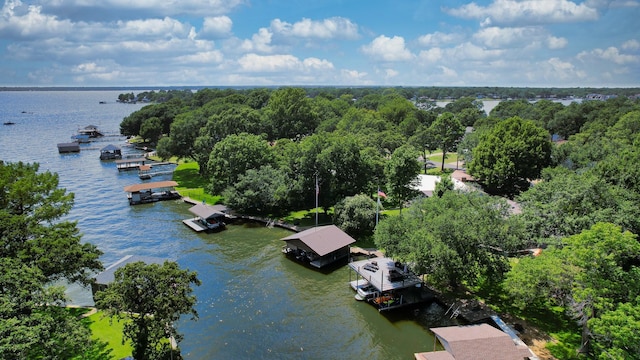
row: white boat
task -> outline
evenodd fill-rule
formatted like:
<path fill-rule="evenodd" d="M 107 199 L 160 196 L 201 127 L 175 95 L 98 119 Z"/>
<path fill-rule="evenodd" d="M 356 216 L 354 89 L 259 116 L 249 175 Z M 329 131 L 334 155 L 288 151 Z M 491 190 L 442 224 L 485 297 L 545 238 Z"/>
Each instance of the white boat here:
<path fill-rule="evenodd" d="M 350 282 L 350 285 L 353 290 L 356 291 L 355 298 L 356 300 L 361 301 L 366 300 L 372 297 L 378 290 L 366 280 L 360 279 L 356 280 Z"/>
<path fill-rule="evenodd" d="M 356 300 L 362 301 L 363 300 L 367 300 L 375 296 L 378 292 L 378 290 L 372 285 L 368 285 L 363 287 L 362 287 L 357 290 L 357 294 L 355 296 Z"/>
<path fill-rule="evenodd" d="M 366 280 L 362 279 L 358 279 L 358 280 L 351 281 L 349 284 L 354 291 L 357 291 L 359 288 L 370 285 L 370 283 Z"/>

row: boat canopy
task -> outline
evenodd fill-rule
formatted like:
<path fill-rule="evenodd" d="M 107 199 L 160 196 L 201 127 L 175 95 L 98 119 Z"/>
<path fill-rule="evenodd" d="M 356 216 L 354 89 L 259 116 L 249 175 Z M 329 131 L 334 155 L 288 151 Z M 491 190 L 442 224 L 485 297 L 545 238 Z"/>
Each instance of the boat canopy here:
<path fill-rule="evenodd" d="M 221 205 L 215 205 L 197 204 L 188 209 L 190 212 L 199 217 L 203 219 L 207 219 L 211 217 L 225 215 L 226 207 Z"/>
<path fill-rule="evenodd" d="M 159 181 L 161 182 L 144 183 L 131 185 L 124 187 L 124 191 L 132 193 L 137 192 L 159 188 L 168 188 L 178 186 L 178 183 L 174 181 Z"/>

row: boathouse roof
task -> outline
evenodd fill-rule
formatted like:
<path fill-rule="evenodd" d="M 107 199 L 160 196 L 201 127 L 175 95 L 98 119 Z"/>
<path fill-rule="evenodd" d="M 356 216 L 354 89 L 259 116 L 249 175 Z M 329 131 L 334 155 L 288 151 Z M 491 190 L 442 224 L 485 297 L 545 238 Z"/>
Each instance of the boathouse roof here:
<path fill-rule="evenodd" d="M 520 360 L 528 358 L 532 356 L 530 350 L 524 345 L 517 345 L 508 334 L 488 324 L 484 324 L 464 326 L 456 326 L 433 328 L 430 329 L 443 346 L 446 351 L 439 351 L 419 353 L 414 354 L 417 360 L 464 360 L 483 359 L 506 360 Z"/>
<path fill-rule="evenodd" d="M 131 185 L 124 187 L 124 191 L 132 193 L 135 192 L 139 192 L 145 190 L 149 190 L 159 188 L 168 188 L 178 186 L 178 183 L 174 181 L 161 181 L 159 182 L 144 183 Z"/>
<path fill-rule="evenodd" d="M 115 271 L 121 268 L 130 263 L 141 262 L 148 264 L 162 264 L 169 259 L 145 256 L 141 256 L 127 255 L 108 267 L 103 271 L 95 276 L 95 283 L 102 285 L 107 285 L 115 280 Z"/>
<path fill-rule="evenodd" d="M 393 259 L 384 257 L 375 258 L 351 262 L 349 263 L 349 267 L 355 271 L 363 278 L 380 291 L 387 291 L 417 286 L 422 283 L 420 278 L 410 271 L 406 265 L 394 261 Z"/>
<path fill-rule="evenodd" d="M 311 228 L 291 235 L 280 240 L 287 241 L 299 240 L 320 256 L 323 256 L 337 250 L 338 250 L 357 241 L 351 237 L 335 225 L 328 225 Z"/>
<path fill-rule="evenodd" d="M 207 219 L 213 216 L 218 215 L 224 215 L 224 213 L 227 209 L 224 205 L 220 205 L 197 204 L 188 209 L 190 212 L 199 217 L 203 219 Z"/>
<path fill-rule="evenodd" d="M 107 151 L 115 151 L 120 150 L 120 148 L 112 144 L 109 144 L 101 149 L 102 152 Z"/>

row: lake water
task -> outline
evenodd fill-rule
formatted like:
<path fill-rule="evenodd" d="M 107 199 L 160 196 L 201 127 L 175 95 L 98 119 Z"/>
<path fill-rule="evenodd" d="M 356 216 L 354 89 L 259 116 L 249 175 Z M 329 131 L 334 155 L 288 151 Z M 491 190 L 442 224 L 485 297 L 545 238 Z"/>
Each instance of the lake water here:
<path fill-rule="evenodd" d="M 39 162 L 42 169 L 59 174 L 60 186 L 75 194 L 75 204 L 67 219 L 77 221 L 84 241 L 96 244 L 104 253 L 102 260 L 106 267 L 126 255 L 141 255 L 167 258 L 178 262 L 182 268 L 196 271 L 203 285 L 195 288 L 199 321 L 182 320 L 175 326 L 186 337 L 180 345 L 186 359 L 412 359 L 414 353 L 433 349 L 433 336 L 427 328 L 446 324 L 442 309 L 435 305 L 425 305 L 416 309 L 381 314 L 368 304 L 354 300 L 354 293 L 348 285 L 350 274 L 346 266 L 327 273 L 312 270 L 290 260 L 281 253 L 282 238 L 291 233 L 284 230 L 257 225 L 230 225 L 227 230 L 213 234 L 197 234 L 181 223 L 183 219 L 192 217 L 188 205 L 178 200 L 130 207 L 122 187 L 140 182 L 136 172 L 117 172 L 114 162 L 99 161 L 99 149 L 109 144 L 120 146 L 125 154 L 137 153 L 118 135 L 121 119 L 144 105 L 116 103 L 115 98 L 124 91 L 44 91 L 0 92 L 0 120 L 16 124 L 0 127 L 0 159 L 9 162 Z M 57 151 L 56 143 L 69 142 L 77 128 L 95 124 L 108 135 L 98 141 L 83 146 L 80 153 L 60 155 Z M 67 294 L 76 305 L 93 305 L 90 290 L 71 285 Z"/>

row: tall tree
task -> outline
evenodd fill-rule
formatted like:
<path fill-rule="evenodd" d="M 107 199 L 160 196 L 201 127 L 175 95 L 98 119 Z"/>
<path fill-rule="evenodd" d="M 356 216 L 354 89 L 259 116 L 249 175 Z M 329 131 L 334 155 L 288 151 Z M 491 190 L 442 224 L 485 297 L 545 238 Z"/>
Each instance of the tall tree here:
<path fill-rule="evenodd" d="M 104 290 L 96 293 L 96 306 L 105 310 L 109 314 L 125 320 L 124 327 L 124 337 L 132 341 L 133 347 L 133 357 L 138 360 L 166 358 L 171 351 L 169 338 L 173 338 L 179 343 L 182 338 L 173 325 L 183 314 L 190 314 L 194 320 L 199 316 L 194 308 L 197 299 L 193 294 L 192 285 L 200 286 L 200 281 L 195 272 L 180 269 L 177 263 L 165 261 L 163 265 L 138 262 L 128 264 L 116 271 L 114 281 Z"/>
<path fill-rule="evenodd" d="M 311 101 L 306 95 L 305 91 L 301 88 L 283 88 L 272 93 L 264 110 L 266 118 L 271 127 L 270 134 L 270 140 L 281 139 L 279 138 L 297 139 L 312 134 L 318 125 L 318 117 L 312 110 Z"/>
<path fill-rule="evenodd" d="M 549 133 L 544 129 L 530 121 L 515 116 L 499 123 L 488 132 L 483 134 L 478 145 L 473 151 L 473 160 L 468 165 L 469 172 L 479 180 L 489 192 L 511 196 L 518 194 L 529 187 L 529 181 L 538 178 L 543 168 L 550 164 L 551 146 Z"/>
<path fill-rule="evenodd" d="M 232 185 L 238 180 L 239 176 L 243 174 L 250 169 L 258 169 L 264 165 L 274 164 L 275 158 L 266 140 L 259 136 L 245 133 L 235 135 L 231 135 L 216 143 L 209 157 L 208 166 L 208 173 L 212 178 L 212 189 L 213 193 L 220 193 L 228 186 Z"/>
<path fill-rule="evenodd" d="M 385 175 L 387 183 L 387 189 L 392 197 L 396 202 L 402 212 L 403 203 L 415 197 L 417 194 L 416 188 L 418 184 L 418 175 L 422 167 L 418 161 L 419 152 L 411 146 L 405 145 L 395 150 L 388 161 L 385 165 Z"/>
<path fill-rule="evenodd" d="M 347 197 L 336 205 L 334 209 L 334 220 L 335 224 L 348 234 L 357 239 L 372 235 L 375 227 L 376 205 L 375 201 L 368 196 L 363 194 L 359 194 L 349 197 Z"/>
<path fill-rule="evenodd" d="M 72 283 L 88 285 L 94 272 L 103 269 L 98 257 L 102 254 L 94 245 L 83 243 L 75 222 L 63 220 L 73 205 L 73 195 L 58 187 L 58 175 L 48 172 L 39 172 L 39 164 L 7 163 L 0 161 L 0 279 L 0 359 L 40 359 L 71 358 L 93 347 L 89 332 L 71 315 L 58 306 L 64 304 L 64 292 L 62 288 L 49 285 L 60 278 Z"/>
<path fill-rule="evenodd" d="M 431 125 L 429 129 L 442 152 L 442 162 L 441 169 L 443 172 L 446 159 L 446 153 L 457 151 L 457 145 L 464 135 L 464 128 L 453 114 L 449 112 L 445 112 L 438 117 Z"/>

